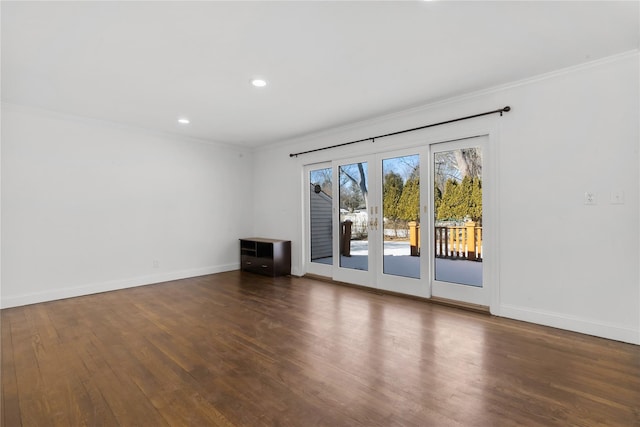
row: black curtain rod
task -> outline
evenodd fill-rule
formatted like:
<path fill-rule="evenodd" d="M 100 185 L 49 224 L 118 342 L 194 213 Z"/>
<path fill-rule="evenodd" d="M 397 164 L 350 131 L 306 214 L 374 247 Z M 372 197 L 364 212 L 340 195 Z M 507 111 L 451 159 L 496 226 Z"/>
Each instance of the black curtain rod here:
<path fill-rule="evenodd" d="M 501 117 L 504 112 L 508 112 L 512 109 L 508 106 L 505 106 L 504 108 L 482 113 L 431 124 L 386 134 L 377 136 L 334 145 L 316 149 L 290 154 L 290 157 L 296 157 L 300 155 L 344 146 L 366 141 L 370 141 L 374 142 L 377 139 L 415 131 L 427 128 L 451 123 L 474 118 L 492 114 L 496 114 L 499 113 Z"/>

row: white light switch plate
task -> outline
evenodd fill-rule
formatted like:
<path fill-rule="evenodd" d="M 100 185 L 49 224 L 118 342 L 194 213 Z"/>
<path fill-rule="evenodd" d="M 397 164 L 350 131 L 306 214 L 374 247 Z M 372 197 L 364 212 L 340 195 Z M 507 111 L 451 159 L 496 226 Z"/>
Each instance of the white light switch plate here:
<path fill-rule="evenodd" d="M 615 190 L 611 192 L 610 203 L 613 204 L 624 204 L 624 192 L 620 190 Z"/>

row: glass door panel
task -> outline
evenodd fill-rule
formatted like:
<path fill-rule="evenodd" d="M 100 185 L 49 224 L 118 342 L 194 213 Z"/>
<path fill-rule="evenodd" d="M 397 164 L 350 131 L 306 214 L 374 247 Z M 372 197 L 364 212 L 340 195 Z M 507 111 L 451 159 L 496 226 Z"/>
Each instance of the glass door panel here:
<path fill-rule="evenodd" d="M 333 214 L 332 167 L 313 169 L 309 171 L 309 221 L 310 243 L 310 262 L 331 265 L 333 264 Z"/>
<path fill-rule="evenodd" d="M 376 285 L 380 289 L 423 297 L 429 297 L 430 285 L 427 280 L 429 268 L 430 245 L 428 243 L 430 217 L 429 219 L 427 185 L 420 185 L 429 181 L 427 172 L 429 163 L 421 164 L 421 159 L 428 159 L 428 147 L 420 147 L 378 154 L 376 161 L 378 171 L 376 205 L 380 207 L 378 218 L 379 227 L 373 227 L 378 242 L 374 256 L 377 261 Z M 421 236 L 421 220 L 424 220 L 423 232 Z"/>
<path fill-rule="evenodd" d="M 339 192 L 339 210 L 340 226 L 339 237 L 340 267 L 365 271 L 369 271 L 369 222 L 368 205 L 369 199 L 368 162 L 363 161 L 338 166 Z"/>
<path fill-rule="evenodd" d="M 334 181 L 336 185 L 334 189 L 333 268 L 332 276 L 334 280 L 370 287 L 376 287 L 376 280 L 374 276 L 376 271 L 377 235 L 371 231 L 376 229 L 376 211 L 374 207 L 377 199 L 376 180 L 377 173 L 373 164 L 371 156 L 333 162 Z"/>
<path fill-rule="evenodd" d="M 382 224 L 383 259 L 383 274 L 415 278 L 420 278 L 420 241 L 419 237 L 420 223 L 420 158 L 418 154 L 382 159 Z"/>
<path fill-rule="evenodd" d="M 335 246 L 333 234 L 335 213 L 333 187 L 334 178 L 332 164 L 328 162 L 304 166 L 304 208 L 305 212 L 304 223 L 305 236 L 304 257 L 304 272 L 321 276 L 331 277 L 333 270 L 334 254 L 333 250 Z"/>
<path fill-rule="evenodd" d="M 434 276 L 435 280 L 470 286 L 482 287 L 482 151 L 480 147 L 468 147 L 468 148 L 448 150 L 434 153 L 434 215 L 435 259 Z"/>
<path fill-rule="evenodd" d="M 433 193 L 432 197 L 433 215 L 432 234 L 433 254 L 432 259 L 433 275 L 432 292 L 433 296 L 440 297 L 482 305 L 488 305 L 488 294 L 485 290 L 483 262 L 486 242 L 483 233 L 483 207 L 485 180 L 483 172 L 484 153 L 486 149 L 486 136 L 466 140 L 432 145 L 432 177 Z"/>

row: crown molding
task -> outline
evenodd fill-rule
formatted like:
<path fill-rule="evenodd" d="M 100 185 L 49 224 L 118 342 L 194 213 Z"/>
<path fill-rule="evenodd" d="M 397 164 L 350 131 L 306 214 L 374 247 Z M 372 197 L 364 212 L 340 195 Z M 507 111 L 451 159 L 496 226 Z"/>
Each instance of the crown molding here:
<path fill-rule="evenodd" d="M 456 96 L 436 100 L 386 114 L 304 135 L 253 148 L 257 152 L 280 147 L 297 145 L 359 129 L 383 122 L 429 111 L 438 108 L 499 93 L 511 89 L 528 85 L 562 76 L 605 65 L 634 58 L 640 61 L 640 49 L 635 49 L 610 56 L 548 72 L 534 76 Z"/>

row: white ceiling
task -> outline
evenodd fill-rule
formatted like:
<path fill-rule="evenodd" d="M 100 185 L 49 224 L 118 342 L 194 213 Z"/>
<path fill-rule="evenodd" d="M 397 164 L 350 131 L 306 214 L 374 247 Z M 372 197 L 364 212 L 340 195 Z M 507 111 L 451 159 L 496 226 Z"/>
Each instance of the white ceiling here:
<path fill-rule="evenodd" d="M 638 1 L 502 2 L 471 1 L 349 2 L 1 2 L 2 100 L 214 141 L 250 146 L 257 146 L 353 122 L 639 48 L 639 5 Z M 255 76 L 263 76 L 270 84 L 259 90 L 248 83 Z M 191 125 L 178 125 L 178 116 L 190 117 Z"/>

